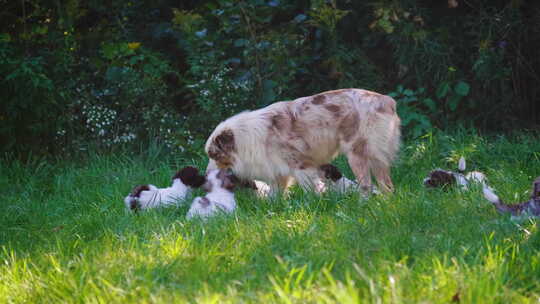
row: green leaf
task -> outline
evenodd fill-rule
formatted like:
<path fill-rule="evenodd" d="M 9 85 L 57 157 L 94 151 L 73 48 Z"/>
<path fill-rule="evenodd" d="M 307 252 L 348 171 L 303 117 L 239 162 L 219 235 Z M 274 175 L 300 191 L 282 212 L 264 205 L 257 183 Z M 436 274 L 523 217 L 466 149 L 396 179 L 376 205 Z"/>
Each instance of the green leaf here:
<path fill-rule="evenodd" d="M 450 99 L 448 103 L 449 107 L 451 111 L 455 111 L 456 110 L 460 100 L 461 100 L 462 97 L 459 95 L 453 95 Z"/>
<path fill-rule="evenodd" d="M 107 81 L 116 82 L 121 80 L 123 75 L 123 70 L 122 68 L 113 66 L 107 69 L 105 77 Z"/>
<path fill-rule="evenodd" d="M 447 96 L 449 91 L 451 90 L 450 86 L 448 82 L 443 82 L 437 89 L 436 94 L 437 98 L 443 98 Z"/>
<path fill-rule="evenodd" d="M 0 36 L 0 42 L 9 42 L 11 41 L 11 37 L 9 33 L 1 33 Z"/>
<path fill-rule="evenodd" d="M 262 86 L 263 84 L 263 89 L 266 90 L 272 89 L 277 86 L 277 84 L 276 82 L 272 80 L 267 79 L 263 81 Z"/>
<path fill-rule="evenodd" d="M 423 100 L 423 104 L 427 106 L 430 111 L 434 111 L 436 110 L 436 106 L 434 101 L 430 98 L 426 98 Z"/>
<path fill-rule="evenodd" d="M 247 45 L 248 41 L 249 40 L 243 39 L 242 38 L 240 39 L 235 40 L 234 45 L 236 47 L 242 47 Z"/>
<path fill-rule="evenodd" d="M 407 89 L 403 91 L 403 94 L 406 96 L 410 96 L 414 95 L 414 93 L 411 89 Z"/>
<path fill-rule="evenodd" d="M 469 92 L 470 88 L 469 84 L 465 82 L 461 81 L 459 81 L 456 85 L 454 89 L 456 93 L 457 94 L 461 96 L 467 96 Z"/>

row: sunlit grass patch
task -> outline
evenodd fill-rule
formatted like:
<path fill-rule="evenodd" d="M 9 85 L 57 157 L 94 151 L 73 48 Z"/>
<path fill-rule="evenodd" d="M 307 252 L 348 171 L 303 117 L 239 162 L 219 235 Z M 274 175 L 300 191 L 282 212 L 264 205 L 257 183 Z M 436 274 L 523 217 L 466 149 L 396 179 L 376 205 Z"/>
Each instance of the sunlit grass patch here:
<path fill-rule="evenodd" d="M 521 136 L 513 138 L 489 138 L 467 134 L 452 135 L 436 135 L 405 143 L 393 173 L 396 190 L 392 195 L 372 196 L 365 201 L 357 194 L 328 193 L 322 196 L 303 192 L 296 188 L 285 198 L 262 200 L 245 190 L 237 192 L 238 210 L 230 216 L 220 216 L 207 221 L 185 221 L 189 200 L 182 206 L 151 210 L 134 214 L 125 210 L 122 200 L 134 184 L 150 182 L 160 186 L 167 185 L 173 173 L 182 166 L 195 164 L 204 171 L 204 159 L 186 160 L 157 153 L 135 157 L 126 155 L 94 155 L 85 160 L 52 162 L 38 161 L 27 164 L 12 159 L 0 162 L 3 202 L 0 206 L 0 301 L 9 303 L 90 302 L 122 303 L 141 302 L 171 303 L 176 302 L 227 303 L 249 302 L 278 303 L 450 303 L 537 303 L 540 296 L 540 240 L 537 220 L 512 221 L 508 216 L 500 215 L 483 199 L 480 189 L 473 187 L 470 191 L 425 189 L 421 184 L 428 171 L 436 167 L 455 170 L 459 154 L 466 157 L 469 168 L 485 172 L 491 185 L 509 202 L 527 198 L 532 179 L 540 174 L 540 164 L 535 154 L 540 148 L 540 141 Z M 353 177 L 344 158 L 339 158 L 336 163 L 348 177 Z"/>

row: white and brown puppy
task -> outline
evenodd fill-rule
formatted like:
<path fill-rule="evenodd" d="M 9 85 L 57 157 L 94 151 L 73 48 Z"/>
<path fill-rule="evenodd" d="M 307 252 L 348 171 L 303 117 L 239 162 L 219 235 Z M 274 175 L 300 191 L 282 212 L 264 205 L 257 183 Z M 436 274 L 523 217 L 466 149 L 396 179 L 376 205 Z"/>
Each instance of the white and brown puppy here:
<path fill-rule="evenodd" d="M 158 188 L 151 184 L 135 186 L 130 194 L 125 197 L 124 201 L 127 209 L 135 211 L 139 210 L 176 204 L 185 198 L 190 193 L 191 189 L 200 187 L 205 181 L 205 177 L 199 174 L 198 170 L 196 168 L 188 166 L 177 172 L 172 179 L 172 186 L 165 188 Z"/>
<path fill-rule="evenodd" d="M 537 177 L 532 185 L 532 190 L 530 200 L 516 204 L 508 204 L 502 201 L 495 193 L 490 187 L 484 187 L 483 190 L 484 197 L 494 205 L 498 212 L 505 214 L 510 214 L 514 217 L 529 216 L 540 217 L 540 177 Z"/>
<path fill-rule="evenodd" d="M 320 165 L 320 174 L 327 185 L 326 189 L 330 188 L 332 190 L 336 192 L 342 193 L 354 191 L 358 191 L 360 186 L 356 181 L 348 179 L 347 177 L 343 175 L 339 169 L 335 166 L 331 164 Z M 371 194 L 381 194 L 378 190 L 375 185 L 372 185 Z"/>
<path fill-rule="evenodd" d="M 202 187 L 208 192 L 204 197 L 196 197 L 193 202 L 186 216 L 189 219 L 196 217 L 206 218 L 221 213 L 232 213 L 236 208 L 236 202 L 234 194 L 234 189 L 239 180 L 227 169 L 215 169 L 209 171 L 206 176 L 206 180 Z"/>
<path fill-rule="evenodd" d="M 428 177 L 425 178 L 423 182 L 426 187 L 431 188 L 445 188 L 452 185 L 457 185 L 464 190 L 468 190 L 469 184 L 473 182 L 481 184 L 483 187 L 487 187 L 485 175 L 481 172 L 475 171 L 470 172 L 465 175 L 461 173 L 440 169 L 435 169 L 429 173 Z M 465 159 L 461 156 L 458 166 L 458 170 L 462 172 L 466 170 L 466 164 Z"/>
<path fill-rule="evenodd" d="M 340 153 L 345 154 L 352 170 L 362 189 L 370 189 L 372 173 L 383 191 L 393 191 L 393 185 L 390 176 L 390 167 L 397 153 L 400 142 L 400 120 L 396 112 L 396 103 L 391 97 L 360 89 L 341 89 L 285 102 L 278 102 L 258 110 L 242 112 L 220 123 L 207 140 L 205 150 L 210 158 L 208 169 L 219 168 L 231 168 L 239 178 L 250 180 L 256 179 L 268 182 L 274 193 L 276 189 L 285 190 L 295 179 L 303 188 L 314 189 L 321 181 L 318 172 L 319 166 L 328 163 Z"/>
<path fill-rule="evenodd" d="M 326 189 L 330 189 L 337 192 L 343 193 L 353 191 L 359 191 L 359 186 L 357 182 L 349 179 L 343 175 L 339 169 L 335 166 L 330 164 L 320 165 L 320 174 L 327 185 Z"/>
<path fill-rule="evenodd" d="M 269 196 L 271 190 L 269 185 L 261 181 L 257 180 L 243 180 L 239 182 L 239 186 L 253 190 L 259 198 L 265 198 Z"/>

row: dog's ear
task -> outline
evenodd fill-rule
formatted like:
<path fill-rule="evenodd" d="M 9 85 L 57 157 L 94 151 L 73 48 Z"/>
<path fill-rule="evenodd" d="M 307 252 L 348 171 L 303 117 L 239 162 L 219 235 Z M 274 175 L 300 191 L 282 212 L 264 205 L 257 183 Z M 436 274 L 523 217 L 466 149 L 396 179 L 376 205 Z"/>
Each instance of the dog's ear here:
<path fill-rule="evenodd" d="M 222 131 L 214 140 L 214 144 L 222 151 L 226 153 L 235 150 L 235 140 L 234 135 L 232 131 L 227 129 L 227 130 Z"/>
<path fill-rule="evenodd" d="M 325 178 L 329 179 L 335 182 L 342 178 L 342 174 L 336 166 L 330 164 L 320 165 L 320 169 L 324 172 Z"/>
<path fill-rule="evenodd" d="M 197 188 L 201 186 L 205 183 L 206 179 L 204 176 L 200 175 L 198 169 L 189 165 L 178 172 L 173 176 L 173 180 L 177 178 L 181 178 L 180 179 L 184 184 L 192 187 Z"/>

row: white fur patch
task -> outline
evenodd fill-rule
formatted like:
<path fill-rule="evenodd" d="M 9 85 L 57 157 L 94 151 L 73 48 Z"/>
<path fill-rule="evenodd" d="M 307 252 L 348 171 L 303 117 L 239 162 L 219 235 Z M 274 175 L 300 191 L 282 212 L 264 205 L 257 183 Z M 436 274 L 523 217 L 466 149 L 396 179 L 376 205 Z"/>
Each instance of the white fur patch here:
<path fill-rule="evenodd" d="M 491 188 L 486 186 L 487 187 L 483 187 L 483 193 L 485 198 L 492 203 L 497 203 L 500 201 L 499 198 L 494 192 Z"/>
<path fill-rule="evenodd" d="M 219 169 L 214 169 L 209 171 L 208 170 L 206 183 L 209 183 L 209 187 L 212 190 L 206 194 L 204 198 L 196 197 L 193 201 L 191 206 L 186 216 L 187 219 L 191 219 L 195 217 L 206 218 L 217 215 L 224 212 L 225 214 L 232 213 L 236 208 L 236 201 L 233 192 L 222 187 L 222 181 L 217 176 Z"/>
<path fill-rule="evenodd" d="M 173 180 L 173 184 L 169 187 L 165 188 L 158 188 L 153 185 L 149 185 L 150 190 L 140 192 L 139 197 L 134 197 L 130 195 L 126 196 L 124 200 L 127 209 L 131 209 L 131 202 L 136 201 L 139 209 L 147 209 L 172 205 L 177 205 L 183 202 L 186 196 L 191 193 L 191 188 L 183 183 L 179 178 Z"/>

